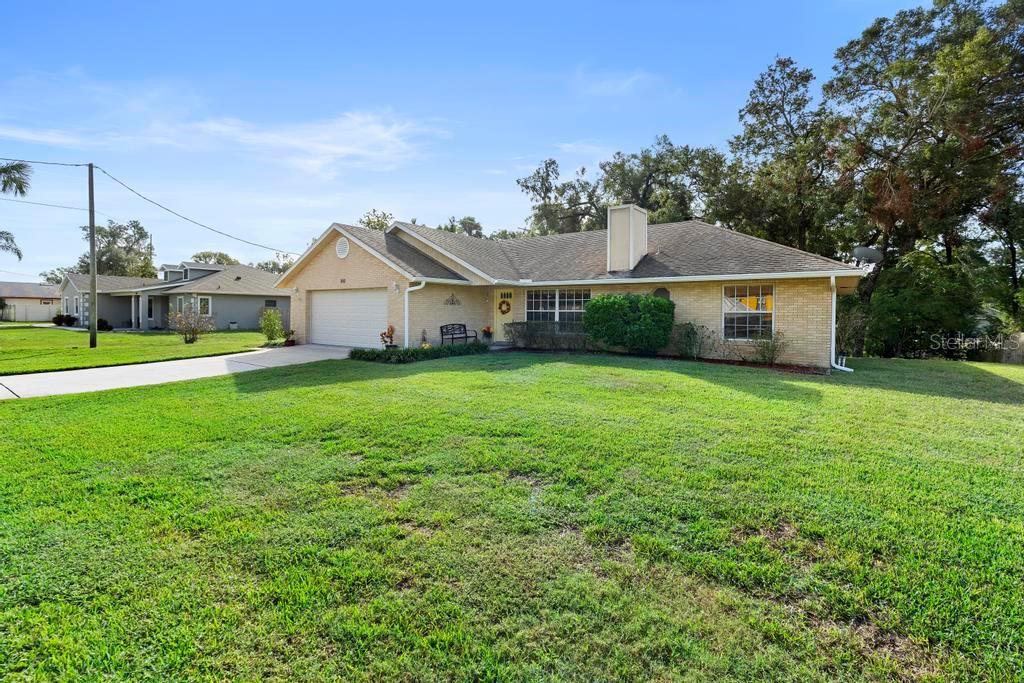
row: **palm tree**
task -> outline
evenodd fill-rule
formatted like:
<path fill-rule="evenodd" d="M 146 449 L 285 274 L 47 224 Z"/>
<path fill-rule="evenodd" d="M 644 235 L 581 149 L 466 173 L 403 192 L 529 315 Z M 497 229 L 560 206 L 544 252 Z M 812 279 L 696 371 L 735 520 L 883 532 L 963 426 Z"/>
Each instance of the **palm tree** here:
<path fill-rule="evenodd" d="M 25 196 L 30 184 L 31 167 L 25 162 L 9 162 L 0 164 L 0 194 L 13 194 L 17 196 Z M 0 230 L 0 252 L 6 252 L 14 254 L 21 261 L 22 253 L 15 241 L 13 234 L 7 231 Z"/>

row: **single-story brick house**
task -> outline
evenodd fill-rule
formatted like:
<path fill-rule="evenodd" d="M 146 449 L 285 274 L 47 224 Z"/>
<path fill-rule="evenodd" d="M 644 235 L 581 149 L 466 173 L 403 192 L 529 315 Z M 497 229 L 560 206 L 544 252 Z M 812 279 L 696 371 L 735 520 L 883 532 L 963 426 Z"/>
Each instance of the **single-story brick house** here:
<path fill-rule="evenodd" d="M 16 322 L 40 322 L 49 321 L 59 311 L 58 294 L 58 286 L 44 283 L 0 282 L 0 301 L 2 305 L 0 312 L 0 320 Z"/>
<path fill-rule="evenodd" d="M 864 272 L 860 268 L 697 220 L 648 226 L 645 210 L 628 205 L 609 208 L 608 230 L 497 240 L 481 239 L 396 221 L 385 232 L 333 223 L 278 281 L 278 286 L 290 289 L 297 342 L 367 347 L 380 346 L 379 334 L 389 323 L 396 329 L 396 343 L 417 346 L 423 337 L 437 345 L 440 325 L 461 322 L 476 330 L 492 326 L 496 341 L 504 340 L 504 323 L 520 321 L 578 321 L 587 301 L 598 294 L 617 292 L 654 293 L 674 300 L 676 321 L 706 326 L 718 339 L 713 354 L 725 357 L 758 336 L 783 332 L 787 343 L 782 363 L 828 368 L 834 361 L 835 294 L 853 292 Z"/>
<path fill-rule="evenodd" d="M 250 266 L 210 264 L 185 262 L 160 266 L 163 279 L 97 275 L 98 318 L 105 319 L 115 328 L 134 329 L 166 329 L 169 312 L 183 311 L 190 307 L 212 317 L 217 329 L 257 329 L 262 312 L 267 308 L 275 308 L 281 312 L 282 320 L 287 330 L 290 314 L 290 292 L 275 287 L 277 275 Z M 65 276 L 59 291 L 63 311 L 79 318 L 79 326 L 89 325 L 89 275 L 73 273 Z"/>

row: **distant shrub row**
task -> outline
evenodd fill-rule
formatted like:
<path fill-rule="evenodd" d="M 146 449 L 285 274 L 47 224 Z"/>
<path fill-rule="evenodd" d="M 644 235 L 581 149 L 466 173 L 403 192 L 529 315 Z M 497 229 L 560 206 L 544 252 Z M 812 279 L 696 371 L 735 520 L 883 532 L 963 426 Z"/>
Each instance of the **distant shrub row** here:
<path fill-rule="evenodd" d="M 75 316 L 71 315 L 58 314 L 52 318 L 53 324 L 57 326 L 64 326 L 73 327 L 77 325 L 79 319 Z M 100 317 L 97 321 L 97 329 L 100 331 L 112 331 L 113 329 L 112 325 L 106 320 Z"/>
<path fill-rule="evenodd" d="M 401 364 L 434 359 L 483 353 L 488 351 L 488 345 L 480 342 L 473 342 L 466 344 L 460 344 L 411 348 L 368 349 L 364 348 L 353 349 L 350 353 L 350 359 L 382 363 Z"/>
<path fill-rule="evenodd" d="M 78 322 L 78 318 L 72 315 L 58 314 L 52 318 L 53 324 L 59 326 L 74 326 Z"/>

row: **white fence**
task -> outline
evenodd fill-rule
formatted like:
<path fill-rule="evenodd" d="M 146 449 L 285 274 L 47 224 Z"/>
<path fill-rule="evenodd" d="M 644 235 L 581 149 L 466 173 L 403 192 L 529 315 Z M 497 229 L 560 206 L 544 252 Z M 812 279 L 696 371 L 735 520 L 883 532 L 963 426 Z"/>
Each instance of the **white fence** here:
<path fill-rule="evenodd" d="M 0 314 L 0 319 L 10 322 L 49 322 L 59 310 L 59 305 L 55 303 L 51 304 L 31 303 L 8 303 Z"/>
<path fill-rule="evenodd" d="M 1007 363 L 1011 363 L 1024 364 L 1024 331 L 1010 336 L 1007 343 L 1002 350 L 1002 362 Z"/>

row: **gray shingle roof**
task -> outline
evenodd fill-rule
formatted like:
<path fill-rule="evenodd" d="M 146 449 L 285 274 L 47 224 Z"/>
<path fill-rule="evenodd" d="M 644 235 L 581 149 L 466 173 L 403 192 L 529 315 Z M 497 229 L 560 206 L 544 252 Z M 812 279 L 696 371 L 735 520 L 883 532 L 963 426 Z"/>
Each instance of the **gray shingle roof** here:
<path fill-rule="evenodd" d="M 475 268 L 497 279 L 519 279 L 518 270 L 507 255 L 503 245 L 514 240 L 493 240 L 477 238 L 427 227 L 422 225 L 399 222 L 400 227 L 422 238 L 428 242 L 458 257 Z"/>
<path fill-rule="evenodd" d="M 59 286 L 55 285 L 39 283 L 9 282 L 0 282 L 0 298 L 56 298 L 58 294 Z"/>
<path fill-rule="evenodd" d="M 191 269 L 214 270 L 222 270 L 230 266 L 228 266 L 221 264 L 212 264 L 186 261 L 181 263 L 180 266 L 186 268 Z"/>
<path fill-rule="evenodd" d="M 416 277 L 463 280 L 464 278 L 408 244 L 393 234 L 358 226 L 344 225 L 338 224 L 354 237 L 393 262 Z"/>
<path fill-rule="evenodd" d="M 404 223 L 399 226 L 497 279 L 508 280 L 558 281 L 593 280 L 616 278 L 647 278 L 809 272 L 848 270 L 853 274 L 861 272 L 853 266 L 697 220 L 650 225 L 648 229 L 648 253 L 631 272 L 607 273 L 607 230 L 500 240 L 486 240 Z"/>
<path fill-rule="evenodd" d="M 97 293 L 125 290 L 163 284 L 163 281 L 155 278 L 97 275 Z M 79 291 L 87 291 L 90 286 L 90 278 L 88 274 L 70 273 L 66 276 Z"/>
<path fill-rule="evenodd" d="M 194 280 L 172 282 L 170 289 L 160 290 L 159 294 L 198 293 L 252 295 L 269 296 L 289 296 L 287 289 L 277 289 L 274 285 L 279 275 L 244 265 L 223 266 L 219 271 Z"/>

